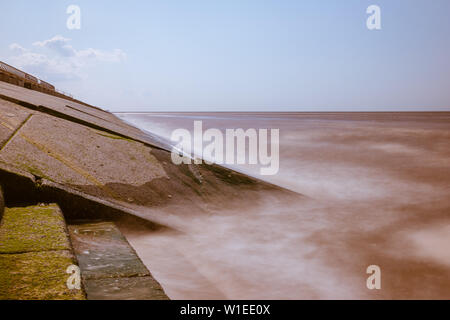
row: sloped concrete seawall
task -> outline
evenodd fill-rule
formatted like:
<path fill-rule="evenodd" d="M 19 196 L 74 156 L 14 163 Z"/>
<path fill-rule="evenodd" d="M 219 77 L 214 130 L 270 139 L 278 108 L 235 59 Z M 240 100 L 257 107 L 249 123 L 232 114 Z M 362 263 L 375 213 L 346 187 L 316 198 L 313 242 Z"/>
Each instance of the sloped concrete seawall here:
<path fill-rule="evenodd" d="M 299 199 L 300 195 L 270 184 L 215 165 L 176 165 L 172 163 L 168 147 L 163 141 L 127 124 L 112 114 L 102 110 L 5 83 L 0 82 L 0 182 L 3 186 L 6 204 L 13 204 L 23 202 L 58 202 L 67 218 L 90 218 L 103 214 L 116 216 L 127 213 L 148 221 L 150 211 L 154 221 L 165 212 L 179 210 L 181 206 L 191 212 L 205 212 L 207 206 L 223 207 L 235 204 L 239 208 L 242 204 L 262 198 L 261 191 L 268 191 L 279 199 Z"/>
<path fill-rule="evenodd" d="M 231 170 L 214 165 L 176 165 L 172 163 L 169 147 L 163 140 L 129 125 L 110 113 L 95 107 L 5 83 L 0 81 L 0 185 L 3 190 L 4 202 L 7 208 L 35 207 L 38 203 L 55 203 L 60 207 L 65 219 L 74 225 L 83 218 L 88 224 L 98 220 L 103 222 L 128 219 L 133 224 L 153 230 L 157 228 L 176 228 L 176 224 L 167 224 L 167 217 L 182 214 L 186 216 L 211 213 L 217 209 L 228 209 L 241 210 L 247 205 L 264 200 L 267 194 L 278 201 L 304 201 L 304 197 L 298 194 Z M 101 298 L 101 294 L 114 295 L 118 299 L 134 297 L 133 290 L 140 290 L 146 297 L 167 298 L 148 272 L 144 274 L 124 273 L 110 277 L 85 278 L 94 297 Z M 143 288 L 136 289 L 133 280 L 136 285 L 145 283 L 157 290 L 150 293 Z M 112 238 L 118 237 L 118 231 L 111 225 L 106 227 Z M 2 294 L 2 298 L 18 298 L 12 290 Z M 80 227 L 71 227 L 73 239 L 80 239 L 76 232 Z M 7 209 L 5 215 L 11 219 L 15 209 Z M 24 229 L 23 233 L 35 234 L 32 229 Z M 88 230 L 105 227 L 89 225 Z M 84 261 L 83 250 L 76 253 Z M 115 288 L 125 288 L 114 294 Z M 41 296 L 32 297 L 54 298 L 46 295 Z M 13 272 L 5 267 L 4 272 Z M 73 254 L 66 259 L 74 259 Z M 4 260 L 5 266 L 11 262 Z M 0 209 L 3 200 L 0 196 Z M 34 224 L 35 220 L 31 219 L 29 223 Z M 30 214 L 36 211 L 30 209 Z"/>

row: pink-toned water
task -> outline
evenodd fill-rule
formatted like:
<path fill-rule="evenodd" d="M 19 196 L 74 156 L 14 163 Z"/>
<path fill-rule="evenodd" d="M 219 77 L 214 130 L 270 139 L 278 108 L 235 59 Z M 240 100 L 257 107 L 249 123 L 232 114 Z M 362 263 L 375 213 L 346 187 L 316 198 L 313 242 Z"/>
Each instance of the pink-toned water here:
<path fill-rule="evenodd" d="M 177 231 L 139 231 L 124 227 L 125 235 L 172 299 L 254 299 L 357 298 L 450 298 L 450 113 L 373 114 L 369 113 L 329 114 L 272 113 L 268 114 L 233 114 L 227 113 L 153 114 L 119 114 L 122 118 L 141 128 L 169 139 L 173 130 L 179 128 L 192 130 L 194 121 L 202 120 L 205 128 L 233 129 L 268 128 L 280 129 L 280 172 L 274 176 L 259 176 L 259 166 L 237 165 L 233 168 L 307 196 L 309 200 L 302 203 L 279 203 L 268 196 L 264 202 L 243 204 L 240 212 L 219 211 L 206 216 L 184 218 L 173 213 Z M 381 266 L 382 290 L 371 291 L 366 288 L 366 268 L 372 264 Z M 164 222 L 170 226 L 172 219 Z"/>

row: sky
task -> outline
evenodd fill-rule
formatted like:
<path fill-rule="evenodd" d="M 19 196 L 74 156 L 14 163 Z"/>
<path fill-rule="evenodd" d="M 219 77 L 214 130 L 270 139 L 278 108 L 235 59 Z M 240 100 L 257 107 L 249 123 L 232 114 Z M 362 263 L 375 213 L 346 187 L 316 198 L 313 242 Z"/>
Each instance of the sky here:
<path fill-rule="evenodd" d="M 157 1 L 55 0 L 16 0 L 1 2 L 0 39 L 0 59 L 42 79 L 86 102 L 113 111 L 347 111 L 450 110 L 450 18 L 450 0 L 303 0 L 163 0 Z M 365 11 L 369 5 L 378 5 L 381 10 L 381 30 L 368 30 L 366 23 L 369 14 Z M 69 5 L 77 5 L 81 11 L 81 29 L 69 30 L 66 23 L 70 15 L 66 11 Z"/>

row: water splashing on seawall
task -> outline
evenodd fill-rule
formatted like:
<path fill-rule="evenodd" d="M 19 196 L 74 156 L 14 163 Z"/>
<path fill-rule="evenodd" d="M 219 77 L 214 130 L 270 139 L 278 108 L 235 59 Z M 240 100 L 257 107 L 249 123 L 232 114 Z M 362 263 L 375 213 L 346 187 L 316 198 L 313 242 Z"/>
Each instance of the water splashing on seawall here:
<path fill-rule="evenodd" d="M 264 194 L 259 202 L 242 203 L 239 210 L 211 209 L 209 214 L 184 214 L 182 207 L 163 217 L 148 212 L 149 220 L 162 219 L 161 223 L 173 228 L 153 231 L 122 225 L 123 232 L 172 299 L 221 299 L 386 298 L 448 298 L 450 283 L 448 248 L 450 241 L 447 237 L 432 237 L 435 232 L 443 233 L 450 224 L 448 213 L 450 206 L 450 171 L 448 165 L 450 158 L 450 122 L 446 114 L 439 117 L 422 114 L 396 117 L 366 114 L 332 115 L 287 115 L 280 114 L 260 115 L 207 114 L 191 115 L 131 114 L 120 116 L 137 126 L 167 138 L 175 128 L 192 128 L 193 119 L 202 119 L 206 127 L 225 128 L 279 128 L 281 133 L 280 149 L 281 169 L 278 175 L 264 178 L 273 183 L 308 196 L 311 200 L 298 203 L 277 202 L 270 194 Z M 365 286 L 367 265 L 380 264 L 383 274 L 383 291 L 371 292 Z M 258 167 L 240 166 L 235 169 L 258 177 Z"/>

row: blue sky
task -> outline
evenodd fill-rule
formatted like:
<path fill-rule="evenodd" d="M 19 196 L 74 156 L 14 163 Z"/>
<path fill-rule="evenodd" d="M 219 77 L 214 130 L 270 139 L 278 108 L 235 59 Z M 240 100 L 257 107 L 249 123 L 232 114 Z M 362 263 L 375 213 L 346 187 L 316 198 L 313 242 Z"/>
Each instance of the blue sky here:
<path fill-rule="evenodd" d="M 113 111 L 243 111 L 426 110 L 450 110 L 450 92 L 447 88 L 450 81 L 450 1 L 446 0 L 306 0 L 302 1 L 278 0 L 192 0 L 130 1 L 80 0 L 64 1 L 44 0 L 2 1 L 0 27 L 0 59 L 23 69 L 88 102 Z M 366 26 L 366 8 L 372 4 L 381 6 L 382 30 L 369 31 Z M 66 9 L 71 3 L 81 7 L 81 30 L 68 30 Z"/>

